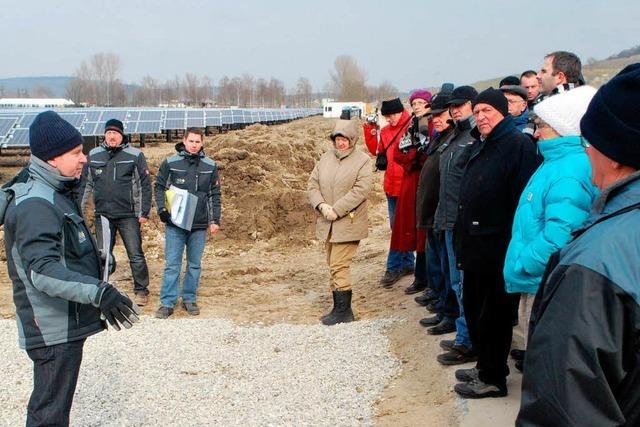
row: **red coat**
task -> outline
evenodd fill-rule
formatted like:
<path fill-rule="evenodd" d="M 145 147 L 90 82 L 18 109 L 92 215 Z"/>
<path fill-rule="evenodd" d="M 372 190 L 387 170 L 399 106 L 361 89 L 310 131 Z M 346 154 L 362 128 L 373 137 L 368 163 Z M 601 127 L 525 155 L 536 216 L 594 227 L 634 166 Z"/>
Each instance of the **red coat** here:
<path fill-rule="evenodd" d="M 365 123 L 364 128 L 365 142 L 371 154 L 375 156 L 377 152 L 382 152 L 388 146 L 386 153 L 388 165 L 384 175 L 384 190 L 387 195 L 398 197 L 401 191 L 403 173 L 403 169 L 394 159 L 394 152 L 392 145 L 397 146 L 400 139 L 411 122 L 409 113 L 405 110 L 396 126 L 387 125 L 380 130 L 380 144 L 377 140 L 375 125 Z"/>
<path fill-rule="evenodd" d="M 426 241 L 426 230 L 422 228 L 416 229 L 416 197 L 418 184 L 422 167 L 426 159 L 426 154 L 419 152 L 414 148 L 410 149 L 405 153 L 399 149 L 399 144 L 393 144 L 393 156 L 398 165 L 402 168 L 403 174 L 400 191 L 396 207 L 394 222 L 392 229 L 390 248 L 399 251 L 411 251 L 424 252 Z"/>

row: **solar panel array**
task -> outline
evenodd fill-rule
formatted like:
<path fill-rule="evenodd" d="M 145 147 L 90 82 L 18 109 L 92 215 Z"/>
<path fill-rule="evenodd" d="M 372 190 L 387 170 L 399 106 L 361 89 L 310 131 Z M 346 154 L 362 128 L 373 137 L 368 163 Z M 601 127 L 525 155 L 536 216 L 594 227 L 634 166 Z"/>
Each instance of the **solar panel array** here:
<path fill-rule="evenodd" d="M 228 109 L 218 108 L 200 109 L 120 108 L 81 108 L 77 109 L 66 109 L 57 111 L 61 116 L 79 130 L 83 136 L 100 136 L 104 134 L 104 123 L 110 119 L 117 119 L 123 122 L 126 134 L 158 134 L 166 130 L 181 130 L 190 127 L 202 128 L 252 124 L 257 123 L 274 123 L 302 118 L 323 113 L 321 109 Z M 27 109 L 0 110 L 0 147 L 28 147 L 28 128 L 41 110 Z"/>

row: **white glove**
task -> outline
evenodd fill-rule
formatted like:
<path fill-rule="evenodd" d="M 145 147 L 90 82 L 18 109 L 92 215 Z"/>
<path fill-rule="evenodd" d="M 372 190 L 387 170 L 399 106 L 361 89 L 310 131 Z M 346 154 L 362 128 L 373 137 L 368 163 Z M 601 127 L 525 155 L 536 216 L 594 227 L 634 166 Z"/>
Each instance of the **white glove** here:
<path fill-rule="evenodd" d="M 332 221 L 337 220 L 338 216 L 333 207 L 326 203 L 321 203 L 318 207 L 318 208 L 322 214 L 328 221 Z"/>

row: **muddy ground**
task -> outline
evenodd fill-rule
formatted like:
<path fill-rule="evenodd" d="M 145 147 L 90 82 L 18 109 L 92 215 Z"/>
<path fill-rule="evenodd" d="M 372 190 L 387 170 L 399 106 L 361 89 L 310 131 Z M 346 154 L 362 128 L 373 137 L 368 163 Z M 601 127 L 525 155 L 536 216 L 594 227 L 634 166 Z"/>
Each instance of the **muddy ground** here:
<path fill-rule="evenodd" d="M 223 214 L 221 233 L 209 239 L 205 251 L 199 297 L 203 317 L 222 317 L 241 323 L 247 322 L 313 324 L 331 307 L 323 245 L 314 238 L 314 213 L 308 205 L 305 191 L 307 178 L 319 156 L 330 146 L 327 137 L 334 121 L 316 117 L 270 127 L 255 124 L 243 130 L 206 137 L 205 149 L 220 165 L 222 182 Z M 371 197 L 370 236 L 360 244 L 352 269 L 354 288 L 354 308 L 359 319 L 390 317 L 399 319 L 390 332 L 393 351 L 404 365 L 401 374 L 389 384 L 377 404 L 377 426 L 425 426 L 480 425 L 468 419 L 490 421 L 493 426 L 512 424 L 517 404 L 514 398 L 494 403 L 491 407 L 495 413 L 487 413 L 481 405 L 474 406 L 454 397 L 452 390 L 454 367 L 444 368 L 435 362 L 440 338 L 429 336 L 417 322 L 428 313 L 402 292 L 412 278 L 406 277 L 390 291 L 377 284 L 384 271 L 389 232 L 382 184 L 382 173 L 377 173 L 378 179 Z M 150 271 L 150 304 L 143 309 L 150 315 L 157 308 L 159 290 L 163 269 L 163 227 L 154 211 L 151 220 L 143 228 L 144 247 Z M 112 277 L 124 291 L 132 288 L 130 272 L 122 243 L 118 242 L 115 251 L 119 268 Z M 153 175 L 161 161 L 174 152 L 172 143 L 155 143 L 143 148 Z M 6 267 L 0 270 L 0 317 L 12 318 L 14 310 Z M 183 310 L 176 310 L 174 317 L 185 317 Z M 14 171 L 5 169 L 1 173 L 6 176 Z"/>

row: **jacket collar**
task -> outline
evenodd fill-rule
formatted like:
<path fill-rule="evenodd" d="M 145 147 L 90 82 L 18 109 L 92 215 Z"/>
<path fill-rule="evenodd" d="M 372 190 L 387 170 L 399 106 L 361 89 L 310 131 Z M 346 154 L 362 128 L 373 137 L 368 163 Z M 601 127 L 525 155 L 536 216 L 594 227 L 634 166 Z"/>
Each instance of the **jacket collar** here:
<path fill-rule="evenodd" d="M 514 121 L 516 127 L 521 126 L 523 126 L 527 124 L 529 120 L 529 108 L 525 108 L 525 110 L 519 115 L 515 117 L 513 117 Z"/>
<path fill-rule="evenodd" d="M 495 126 L 487 137 L 482 137 L 477 127 L 476 127 L 471 131 L 471 135 L 475 138 L 481 140 L 493 140 L 497 139 L 501 137 L 505 134 L 515 129 L 514 119 L 509 114 Z"/>
<path fill-rule="evenodd" d="M 175 144 L 175 149 L 178 154 L 179 155 L 188 159 L 197 159 L 205 157 L 204 151 L 202 148 L 199 152 L 195 153 L 190 153 L 186 150 L 183 142 L 182 142 Z"/>
<path fill-rule="evenodd" d="M 476 122 L 474 117 L 475 116 L 471 115 L 470 116 L 456 123 L 455 126 L 456 133 L 461 133 L 469 130 L 474 128 L 476 126 Z"/>
<path fill-rule="evenodd" d="M 37 181 L 40 181 L 60 192 L 70 190 L 77 186 L 80 181 L 74 177 L 66 177 L 61 175 L 57 169 L 37 157 L 32 155 L 30 159 L 29 169 L 29 173 L 32 178 Z"/>
<path fill-rule="evenodd" d="M 537 145 L 545 160 L 555 160 L 570 154 L 584 153 L 584 149 L 581 145 L 579 136 L 563 136 L 547 140 L 539 140 Z"/>
<path fill-rule="evenodd" d="M 129 146 L 129 142 L 125 139 L 123 139 L 122 143 L 117 146 L 113 147 L 109 146 L 104 140 L 101 144 L 101 148 L 102 146 L 106 151 L 114 153 L 128 147 Z"/>
<path fill-rule="evenodd" d="M 604 189 L 594 203 L 591 210 L 591 215 L 582 227 L 574 232 L 578 234 L 585 229 L 588 228 L 601 218 L 626 208 L 632 205 L 637 204 L 640 199 L 640 170 L 636 172 Z"/>

